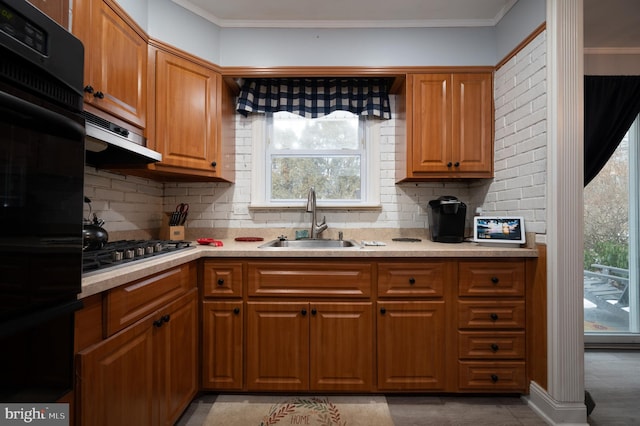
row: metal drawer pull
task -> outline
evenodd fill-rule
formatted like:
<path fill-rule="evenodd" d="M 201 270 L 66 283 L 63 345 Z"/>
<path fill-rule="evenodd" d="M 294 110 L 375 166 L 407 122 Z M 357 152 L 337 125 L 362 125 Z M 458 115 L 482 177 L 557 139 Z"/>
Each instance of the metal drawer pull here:
<path fill-rule="evenodd" d="M 492 313 L 491 312 L 490 317 L 492 321 L 497 321 L 499 318 L 498 314 L 494 313 Z"/>
<path fill-rule="evenodd" d="M 498 382 L 499 378 L 497 375 L 493 374 L 491 376 L 491 381 L 494 383 Z"/>
<path fill-rule="evenodd" d="M 491 349 L 493 352 L 497 352 L 499 349 L 499 348 L 498 344 L 494 343 L 491 344 Z"/>

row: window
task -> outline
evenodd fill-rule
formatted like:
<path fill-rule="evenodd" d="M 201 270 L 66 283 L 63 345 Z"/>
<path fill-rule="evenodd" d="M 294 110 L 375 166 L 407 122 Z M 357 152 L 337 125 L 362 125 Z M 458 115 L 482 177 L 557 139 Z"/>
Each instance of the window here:
<path fill-rule="evenodd" d="M 585 187 L 584 194 L 585 207 L 584 220 L 585 242 L 584 265 L 584 293 L 585 343 L 622 343 L 637 342 L 640 331 L 640 298 L 639 294 L 640 266 L 637 261 L 640 250 L 640 242 L 638 238 L 640 227 L 640 202 L 637 182 L 640 171 L 638 164 L 640 152 L 640 134 L 639 119 L 637 119 L 605 166 L 593 180 Z"/>
<path fill-rule="evenodd" d="M 345 111 L 336 111 L 328 115 L 317 118 L 306 118 L 299 115 L 286 112 L 269 113 L 256 119 L 263 122 L 254 123 L 253 163 L 252 206 L 273 207 L 299 206 L 306 200 L 309 189 L 314 186 L 319 206 L 330 207 L 349 207 L 379 205 L 378 174 L 374 171 L 379 163 L 378 159 L 376 121 Z"/>

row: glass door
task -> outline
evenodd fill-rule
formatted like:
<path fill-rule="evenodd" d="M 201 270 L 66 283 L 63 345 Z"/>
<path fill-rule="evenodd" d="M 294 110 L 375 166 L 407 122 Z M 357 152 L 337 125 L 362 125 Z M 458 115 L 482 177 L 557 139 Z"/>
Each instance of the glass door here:
<path fill-rule="evenodd" d="M 640 126 L 637 118 L 606 165 L 584 190 L 584 323 L 585 341 L 586 345 L 640 343 L 640 299 L 638 290 L 640 279 L 640 186 L 640 147 Z"/>

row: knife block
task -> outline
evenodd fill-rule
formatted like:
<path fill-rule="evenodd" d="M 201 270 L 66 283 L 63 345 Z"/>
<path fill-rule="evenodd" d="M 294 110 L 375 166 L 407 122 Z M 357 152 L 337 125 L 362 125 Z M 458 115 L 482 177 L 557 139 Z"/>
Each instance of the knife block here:
<path fill-rule="evenodd" d="M 177 241 L 185 239 L 185 226 L 170 226 L 169 221 L 172 213 L 165 213 L 166 217 L 163 221 L 160 233 L 160 238 L 164 240 L 175 240 Z"/>

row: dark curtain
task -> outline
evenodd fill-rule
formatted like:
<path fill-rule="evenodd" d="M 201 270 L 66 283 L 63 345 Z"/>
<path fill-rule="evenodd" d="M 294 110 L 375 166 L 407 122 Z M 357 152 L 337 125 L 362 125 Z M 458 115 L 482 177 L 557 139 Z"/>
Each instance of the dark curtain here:
<path fill-rule="evenodd" d="M 584 187 L 597 175 L 607 162 L 640 112 L 640 76 L 585 76 L 584 81 Z"/>
<path fill-rule="evenodd" d="M 236 110 L 245 117 L 249 113 L 269 113 L 283 111 L 294 113 L 309 118 L 315 118 L 327 115 L 337 110 L 345 110 L 359 115 L 372 116 L 385 119 L 391 118 L 388 90 L 391 80 L 383 78 L 258 78 L 256 79 L 247 79 L 242 82 Z"/>

